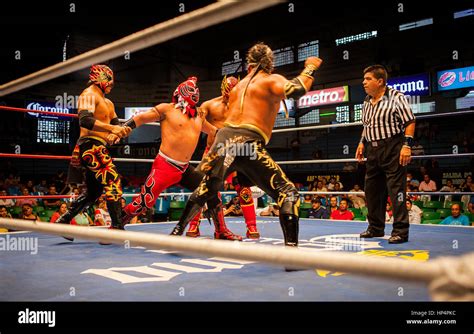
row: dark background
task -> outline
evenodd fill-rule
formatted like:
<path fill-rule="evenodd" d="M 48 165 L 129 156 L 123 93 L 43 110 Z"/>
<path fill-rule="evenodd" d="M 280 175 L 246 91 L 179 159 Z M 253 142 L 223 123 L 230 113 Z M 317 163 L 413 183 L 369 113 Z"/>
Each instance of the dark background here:
<path fill-rule="evenodd" d="M 474 57 L 472 32 L 474 16 L 453 20 L 453 12 L 473 8 L 471 1 L 452 1 L 441 4 L 425 1 L 363 1 L 342 2 L 292 1 L 190 34 L 179 38 L 132 54 L 130 59 L 118 58 L 106 62 L 116 73 L 116 87 L 109 97 L 115 104 L 119 117 L 123 117 L 123 107 L 148 106 L 168 101 L 175 86 L 189 75 L 198 75 L 201 89 L 201 101 L 219 95 L 222 63 L 232 60 L 236 50 L 244 60 L 246 51 L 254 42 L 263 41 L 276 49 L 315 40 L 319 40 L 319 56 L 325 61 L 316 76 L 312 90 L 347 85 L 351 86 L 350 105 L 361 103 L 364 95 L 361 89 L 362 71 L 366 66 L 376 63 L 385 65 L 391 77 L 429 72 L 433 83 L 431 96 L 422 98 L 421 102 L 436 101 L 436 113 L 451 113 L 456 111 L 455 98 L 466 95 L 466 89 L 440 94 L 435 89 L 436 70 L 472 66 Z M 27 3 L 19 1 L 1 4 L 0 82 L 4 83 L 62 61 L 65 40 L 67 45 L 67 59 L 181 14 L 179 5 L 184 3 L 185 13 L 212 3 L 212 1 L 135 1 L 126 3 L 70 1 Z M 360 135 L 361 127 L 275 134 L 268 149 L 276 160 L 327 158 L 352 158 Z M 71 121 L 70 144 L 45 144 L 36 142 L 37 121 L 21 113 L 1 111 L 2 118 L 0 125 L 0 152 L 12 153 L 19 144 L 23 153 L 69 155 L 78 133 L 77 121 Z M 425 148 L 425 153 L 452 153 L 452 145 L 460 145 L 460 152 L 472 152 L 474 127 L 472 115 L 429 119 L 426 136 L 417 130 L 417 135 Z M 28 101 L 53 102 L 57 95 L 79 95 L 85 86 L 89 70 L 85 69 L 0 98 L 0 104 L 25 108 Z M 67 166 L 63 161 L 0 160 L 1 174 L 17 171 L 30 176 L 53 174 Z M 359 181 L 363 172 L 346 174 L 342 173 L 343 164 L 283 166 L 290 176 L 298 182 L 306 183 L 308 175 L 337 174 L 347 177 L 350 183 Z M 161 136 L 157 128 L 156 136 L 147 143 L 134 145 L 133 155 L 140 158 L 153 158 Z M 439 163 L 443 171 L 457 170 L 470 172 L 473 159 L 441 159 Z M 373 30 L 378 30 L 378 38 L 336 46 L 335 39 Z M 277 67 L 275 71 L 290 78 L 302 71 L 303 63 L 297 61 L 293 64 Z M 434 25 L 399 32 L 398 25 L 433 17 Z M 123 173 L 148 174 L 149 164 L 119 164 Z M 204 146 L 203 137 L 194 158 L 199 160 Z M 14 60 L 16 50 L 21 51 L 22 60 Z M 349 155 L 343 153 L 343 145 L 349 145 Z M 349 60 L 343 59 L 343 51 L 349 51 Z M 458 50 L 459 58 L 454 60 L 451 53 Z M 71 3 L 75 4 L 75 13 L 70 13 Z M 403 13 L 398 12 L 399 4 L 403 4 Z M 294 7 L 294 12 L 289 12 L 290 2 Z M 299 110 L 297 115 L 303 115 L 307 110 Z M 410 167 L 415 171 L 420 167 L 414 164 Z M 121 151 L 117 149 L 114 156 L 119 156 Z M 246 75 L 242 70 L 238 75 Z"/>

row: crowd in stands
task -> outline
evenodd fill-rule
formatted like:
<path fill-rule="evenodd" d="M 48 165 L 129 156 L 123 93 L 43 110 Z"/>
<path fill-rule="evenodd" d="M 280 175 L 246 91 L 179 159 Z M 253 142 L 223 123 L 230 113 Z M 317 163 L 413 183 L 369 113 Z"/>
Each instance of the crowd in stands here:
<path fill-rule="evenodd" d="M 445 185 L 441 185 L 441 174 L 436 171 L 437 166 L 434 161 L 428 174 L 426 166 L 420 166 L 419 174 L 421 181 L 414 177 L 414 173 L 407 173 L 407 192 L 422 192 L 427 194 L 420 195 L 414 194 L 407 196 L 406 204 L 409 215 L 410 223 L 417 224 L 427 221 L 436 221 L 441 224 L 460 225 L 471 225 L 474 219 L 474 196 L 463 195 L 463 192 L 474 192 L 474 185 L 470 174 L 458 185 L 454 184 L 453 180 L 447 179 Z M 333 177 L 328 179 L 321 177 L 312 182 L 305 190 L 330 193 L 315 195 L 305 194 L 302 198 L 301 203 L 302 217 L 321 219 L 348 220 L 365 220 L 367 213 L 366 202 L 362 187 L 355 183 L 348 193 L 343 194 L 331 193 L 344 191 L 344 185 Z M 38 199 L 32 198 L 16 199 L 6 198 L 0 200 L 0 217 L 7 218 L 19 218 L 54 223 L 61 214 L 65 212 L 72 199 L 56 198 Z M 0 178 L 0 196 L 7 196 L 52 195 L 65 194 L 77 196 L 85 190 L 82 186 L 68 185 L 66 181 L 66 176 L 62 171 L 50 178 L 43 178 L 36 181 L 29 179 L 24 181 L 12 173 L 6 177 Z M 104 198 L 100 198 L 95 205 L 73 219 L 72 224 L 106 226 L 110 225 L 110 218 Z M 225 216 L 243 216 L 238 197 L 233 197 L 225 206 L 224 212 Z M 257 209 L 257 216 L 278 216 L 279 208 L 277 204 L 270 201 Z M 144 223 L 154 221 L 154 210 L 148 210 L 141 215 L 133 219 L 131 223 Z M 390 199 L 387 198 L 386 222 L 393 222 Z M 453 195 L 430 195 L 429 192 L 443 192 L 460 193 Z M 128 202 L 122 197 L 122 207 Z M 429 207 L 429 203 L 436 203 L 434 207 Z M 230 185 L 226 190 L 233 190 Z"/>

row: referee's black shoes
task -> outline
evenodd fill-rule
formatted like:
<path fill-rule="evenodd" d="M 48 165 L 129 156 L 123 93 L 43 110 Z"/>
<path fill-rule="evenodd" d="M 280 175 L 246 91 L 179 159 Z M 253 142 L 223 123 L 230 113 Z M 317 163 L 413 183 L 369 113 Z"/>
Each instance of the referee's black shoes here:
<path fill-rule="evenodd" d="M 384 232 L 374 232 L 369 230 L 365 230 L 367 231 L 363 232 L 360 234 L 360 238 L 367 238 L 382 237 L 384 236 Z"/>
<path fill-rule="evenodd" d="M 388 240 L 389 243 L 392 244 L 398 244 L 408 242 L 408 238 L 406 237 L 404 238 L 400 236 L 396 235 L 397 236 L 391 236 Z"/>

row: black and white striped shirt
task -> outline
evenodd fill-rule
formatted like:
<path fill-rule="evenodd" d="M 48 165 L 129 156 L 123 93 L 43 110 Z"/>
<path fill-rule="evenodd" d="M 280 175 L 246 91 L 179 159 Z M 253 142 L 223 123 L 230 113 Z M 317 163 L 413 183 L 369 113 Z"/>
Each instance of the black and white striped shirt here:
<path fill-rule="evenodd" d="M 415 117 L 405 96 L 400 92 L 389 87 L 388 86 L 383 97 L 383 98 L 375 104 L 370 102 L 371 97 L 367 96 L 364 101 L 362 113 L 362 121 L 364 129 L 363 128 L 362 138 L 369 142 L 376 141 L 389 138 L 403 132 L 406 124 L 415 120 Z"/>

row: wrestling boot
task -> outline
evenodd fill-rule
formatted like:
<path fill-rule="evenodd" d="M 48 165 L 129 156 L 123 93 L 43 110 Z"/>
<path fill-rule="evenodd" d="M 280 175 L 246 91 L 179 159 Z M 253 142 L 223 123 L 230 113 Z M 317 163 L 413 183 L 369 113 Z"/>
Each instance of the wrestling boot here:
<path fill-rule="evenodd" d="M 254 203 L 251 190 L 249 187 L 242 187 L 238 183 L 234 185 L 237 192 L 245 221 L 247 226 L 246 237 L 250 239 L 260 239 L 260 234 L 257 229 L 256 222 L 256 215 Z"/>
<path fill-rule="evenodd" d="M 202 206 L 195 202 L 190 198 L 187 202 L 184 210 L 182 215 L 181 215 L 180 219 L 170 234 L 170 235 L 179 236 L 183 235 L 184 232 L 186 227 L 191 220 L 200 212 Z"/>
<path fill-rule="evenodd" d="M 205 213 L 208 217 L 212 218 L 215 228 L 214 238 L 217 239 L 227 240 L 231 240 L 236 241 L 234 240 L 242 241 L 242 237 L 231 232 L 227 227 L 225 223 L 224 216 L 221 203 L 213 208 L 208 209 Z"/>
<path fill-rule="evenodd" d="M 260 238 L 260 234 L 258 230 L 257 231 L 256 221 L 256 217 L 255 208 L 253 204 L 253 202 L 251 205 L 247 205 L 241 206 L 246 225 L 247 225 L 246 237 L 250 239 L 258 239 Z"/>
<path fill-rule="evenodd" d="M 186 236 L 195 238 L 200 236 L 200 229 L 199 231 L 201 213 L 200 211 L 193 219 L 189 225 L 188 231 L 186 232 Z"/>
<path fill-rule="evenodd" d="M 286 206 L 292 206 L 292 202 L 284 202 L 280 212 L 279 218 L 281 227 L 283 232 L 285 246 L 290 247 L 298 247 L 299 222 L 299 217 L 296 215 L 288 212 L 293 212 L 291 207 L 286 208 Z M 303 270 L 305 269 L 299 268 L 289 267 L 285 267 L 285 271 L 289 272 L 294 271 Z"/>
<path fill-rule="evenodd" d="M 86 195 L 85 194 L 81 194 L 76 200 L 72 202 L 67 212 L 60 216 L 55 222 L 56 223 L 69 225 L 72 219 L 90 204 Z M 74 238 L 71 236 L 63 236 L 63 238 L 69 241 L 74 241 Z"/>

